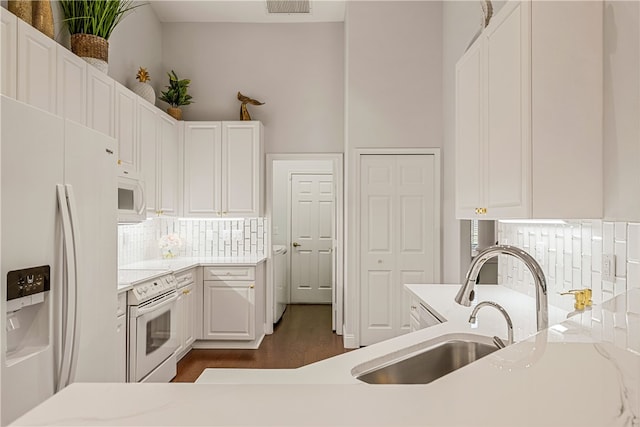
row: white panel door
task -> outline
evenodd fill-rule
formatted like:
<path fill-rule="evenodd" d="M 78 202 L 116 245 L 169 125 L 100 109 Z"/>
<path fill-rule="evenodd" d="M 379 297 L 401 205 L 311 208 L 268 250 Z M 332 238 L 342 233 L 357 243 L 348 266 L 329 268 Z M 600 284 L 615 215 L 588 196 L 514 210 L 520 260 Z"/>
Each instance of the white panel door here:
<path fill-rule="evenodd" d="M 157 187 L 158 157 L 158 128 L 157 109 L 149 103 L 141 101 L 138 104 L 138 142 L 140 145 L 140 164 L 141 176 L 144 182 L 146 207 L 148 217 L 157 216 L 159 212 Z"/>
<path fill-rule="evenodd" d="M 334 202 L 333 182 L 332 175 L 327 174 L 315 175 L 294 174 L 292 178 L 291 189 L 291 234 L 292 245 L 291 254 L 291 303 L 332 303 L 333 276 L 332 269 L 332 246 L 334 234 L 333 218 Z"/>
<path fill-rule="evenodd" d="M 57 115 L 67 119 L 72 120 L 82 125 L 86 125 L 86 74 L 87 62 L 72 53 L 61 45 L 57 45 Z"/>
<path fill-rule="evenodd" d="M 52 113 L 56 113 L 56 49 L 57 43 L 22 20 L 18 20 L 18 64 L 17 79 L 18 87 L 17 96 L 19 100 Z"/>
<path fill-rule="evenodd" d="M 87 66 L 87 126 L 106 135 L 115 136 L 114 127 L 115 108 L 114 103 L 114 81 L 109 77 L 92 66 Z"/>
<path fill-rule="evenodd" d="M 198 217 L 216 217 L 221 215 L 221 164 L 222 143 L 221 122 L 186 122 L 184 128 L 184 215 Z"/>
<path fill-rule="evenodd" d="M 434 155 L 363 155 L 361 159 L 360 188 L 360 278 L 361 300 L 361 345 L 368 345 L 409 331 L 409 304 L 403 292 L 403 285 L 407 283 L 427 283 L 434 282 L 438 247 L 435 246 L 437 229 L 435 206 L 436 206 L 437 183 L 435 159 Z"/>
<path fill-rule="evenodd" d="M 171 117 L 162 113 L 158 113 L 159 125 L 159 153 L 160 157 L 159 162 L 159 175 L 157 178 L 159 186 L 158 190 L 159 202 L 159 209 L 162 215 L 167 215 L 174 216 L 178 215 L 178 159 L 179 155 L 178 134 L 178 122 Z"/>
<path fill-rule="evenodd" d="M 115 89 L 115 133 L 118 144 L 118 157 L 119 173 L 126 175 L 134 173 L 138 171 L 138 156 L 139 158 L 137 139 L 137 106 L 138 96 L 120 84 L 116 82 Z"/>
<path fill-rule="evenodd" d="M 17 86 L 16 76 L 17 72 L 17 17 L 3 8 L 0 8 L 0 48 L 1 52 L 0 59 L 1 68 L 0 73 L 0 93 L 12 98 L 16 98 Z"/>
<path fill-rule="evenodd" d="M 258 216 L 259 212 L 260 154 L 260 128 L 258 122 L 223 122 L 222 169 L 222 216 Z"/>

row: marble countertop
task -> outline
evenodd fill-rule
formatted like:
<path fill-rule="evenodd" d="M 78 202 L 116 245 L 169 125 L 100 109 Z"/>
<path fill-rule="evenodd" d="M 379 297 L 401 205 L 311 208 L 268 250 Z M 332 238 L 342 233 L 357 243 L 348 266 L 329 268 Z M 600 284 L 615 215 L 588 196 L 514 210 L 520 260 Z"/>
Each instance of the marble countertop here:
<path fill-rule="evenodd" d="M 198 266 L 215 265 L 249 265 L 254 266 L 266 260 L 266 255 L 251 255 L 239 257 L 181 257 L 166 259 L 155 259 L 120 265 L 118 271 L 118 293 L 125 292 L 132 288 L 135 284 L 158 277 L 162 275 L 171 273 L 175 274 Z"/>
<path fill-rule="evenodd" d="M 404 351 L 407 347 L 426 346 L 443 335 L 477 332 L 484 323 L 491 323 L 480 318 L 480 327 L 473 331 L 468 323 L 452 320 L 285 373 L 276 371 L 246 384 L 208 384 L 201 381 L 196 384 L 73 384 L 16 421 L 15 425 L 233 425 L 240 426 L 369 425 L 406 426 L 415 425 L 438 426 L 578 426 L 637 425 L 640 411 L 640 291 L 635 289 L 592 309 L 599 312 L 602 321 L 591 320 L 591 312 L 584 312 L 548 329 L 496 352 L 426 385 L 372 385 L 361 383 L 344 375 L 365 361 Z M 278 384 L 272 378 L 283 378 Z"/>

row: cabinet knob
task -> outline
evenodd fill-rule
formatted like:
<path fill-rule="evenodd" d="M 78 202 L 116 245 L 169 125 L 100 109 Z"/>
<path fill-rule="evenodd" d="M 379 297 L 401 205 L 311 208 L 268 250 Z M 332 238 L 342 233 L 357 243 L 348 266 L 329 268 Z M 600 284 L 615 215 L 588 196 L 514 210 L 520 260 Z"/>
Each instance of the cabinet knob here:
<path fill-rule="evenodd" d="M 298 247 L 302 245 L 296 242 L 293 242 L 292 245 L 294 247 Z"/>
<path fill-rule="evenodd" d="M 119 159 L 117 162 L 118 165 L 121 165 L 122 164 L 122 160 Z"/>
<path fill-rule="evenodd" d="M 222 215 L 226 215 L 229 213 L 227 211 L 223 211 L 222 214 Z"/>
<path fill-rule="evenodd" d="M 255 285 L 252 283 L 250 286 L 251 289 L 253 289 Z"/>

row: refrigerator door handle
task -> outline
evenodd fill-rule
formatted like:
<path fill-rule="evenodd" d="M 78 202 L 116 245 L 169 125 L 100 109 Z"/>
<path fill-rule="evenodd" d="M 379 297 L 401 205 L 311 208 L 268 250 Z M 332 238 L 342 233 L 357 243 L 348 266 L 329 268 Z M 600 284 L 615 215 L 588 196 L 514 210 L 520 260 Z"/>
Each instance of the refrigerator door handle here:
<path fill-rule="evenodd" d="M 72 282 L 74 298 L 72 309 L 73 309 L 73 337 L 70 360 L 69 376 L 67 380 L 67 385 L 70 384 L 75 375 L 77 365 L 80 330 L 80 312 L 79 314 L 80 289 L 78 277 L 78 266 L 81 265 L 79 258 L 81 252 L 78 248 L 79 234 L 79 228 L 78 223 L 79 219 L 76 202 L 72 185 L 66 184 L 66 193 L 71 225 L 72 234 L 74 266 L 73 274 L 75 279 Z"/>
<path fill-rule="evenodd" d="M 62 222 L 64 262 L 65 261 L 63 278 L 65 279 L 60 290 L 61 294 L 62 308 L 61 353 L 56 380 L 56 391 L 62 390 L 67 384 L 70 367 L 71 349 L 73 345 L 73 327 L 74 323 L 73 314 L 73 308 L 69 306 L 75 302 L 75 284 L 69 283 L 75 280 L 75 261 L 70 214 L 68 208 L 65 187 L 59 183 L 56 187 L 58 202 Z"/>

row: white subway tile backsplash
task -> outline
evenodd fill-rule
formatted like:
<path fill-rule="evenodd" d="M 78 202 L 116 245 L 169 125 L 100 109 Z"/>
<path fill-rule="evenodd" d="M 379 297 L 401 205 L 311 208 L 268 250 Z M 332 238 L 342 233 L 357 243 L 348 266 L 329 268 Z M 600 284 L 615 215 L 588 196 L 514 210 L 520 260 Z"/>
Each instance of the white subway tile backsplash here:
<path fill-rule="evenodd" d="M 500 223 L 498 227 L 498 242 L 503 243 L 516 241 L 529 244 L 525 249 L 540 262 L 547 278 L 551 296 L 567 290 L 587 287 L 592 289 L 594 304 L 599 304 L 631 288 L 640 288 L 640 223 L 611 222 L 598 220 L 571 221 L 561 225 Z M 532 295 L 536 292 L 525 268 L 522 272 L 510 257 L 500 257 L 498 282 L 522 293 Z M 602 254 L 615 255 L 615 281 L 602 281 Z M 567 303 L 563 298 L 550 297 L 550 303 L 564 307 Z M 613 323 L 609 335 L 613 339 Z M 610 328 L 606 323 L 603 327 Z"/>
<path fill-rule="evenodd" d="M 615 230 L 615 235 L 614 237 L 616 241 L 626 241 L 627 239 L 627 223 L 625 222 L 616 222 L 614 226 Z"/>
<path fill-rule="evenodd" d="M 602 230 L 603 230 L 602 242 L 603 248 L 603 254 L 614 254 L 614 223 L 610 222 L 603 222 Z"/>
<path fill-rule="evenodd" d="M 157 259 L 162 255 L 158 240 L 163 236 L 174 233 L 180 237 L 183 243 L 179 251 L 179 256 L 240 256 L 252 254 L 264 253 L 266 245 L 267 235 L 266 218 L 257 218 L 227 221 L 221 220 L 198 220 L 171 218 L 154 218 L 138 224 L 124 225 L 118 225 L 118 261 L 120 265 L 151 259 Z"/>

